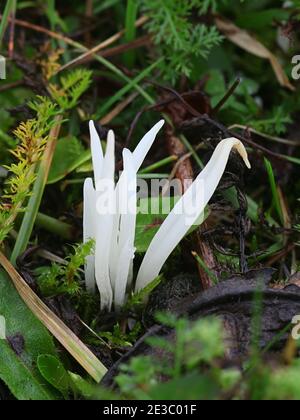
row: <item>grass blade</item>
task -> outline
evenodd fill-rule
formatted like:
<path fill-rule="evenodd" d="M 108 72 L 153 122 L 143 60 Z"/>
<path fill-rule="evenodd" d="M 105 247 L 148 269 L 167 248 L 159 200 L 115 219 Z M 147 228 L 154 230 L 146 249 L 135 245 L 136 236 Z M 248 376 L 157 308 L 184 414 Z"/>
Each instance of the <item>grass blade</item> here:
<path fill-rule="evenodd" d="M 194 251 L 192 251 L 192 254 L 195 259 L 200 266 L 205 272 L 209 277 L 211 280 L 213 285 L 219 284 L 218 283 L 218 279 L 216 275 L 210 270 L 200 256 Z"/>
<path fill-rule="evenodd" d="M 270 185 L 274 203 L 277 213 L 282 224 L 283 226 L 284 224 L 284 218 L 282 210 L 280 203 L 280 199 L 277 188 L 276 183 L 274 172 L 271 163 L 268 159 L 265 158 L 264 161 L 265 165 L 268 175 Z"/>
<path fill-rule="evenodd" d="M 136 0 L 127 0 L 126 14 L 125 23 L 125 35 L 124 37 L 126 42 L 130 42 L 134 40 L 136 36 L 136 29 L 135 22 L 137 17 L 138 7 L 138 1 Z M 128 51 L 124 53 L 124 63 L 126 67 L 131 68 L 133 67 L 135 59 L 135 51 Z"/>
<path fill-rule="evenodd" d="M 8 23 L 8 18 L 11 12 L 15 6 L 15 0 L 8 0 L 6 3 L 5 9 L 4 10 L 2 19 L 0 23 L 0 49 L 2 44 L 3 39 Z"/>
<path fill-rule="evenodd" d="M 0 312 L 5 321 L 6 326 L 5 331 L 5 337 L 1 337 L 0 342 L 0 378 L 8 387 L 14 396 L 19 400 L 54 400 L 56 397 L 40 374 L 36 366 L 37 357 L 41 354 L 50 354 L 56 357 L 58 356 L 51 336 L 46 329 L 36 318 L 23 302 L 8 276 L 1 268 L 0 271 Z M 17 342 L 23 342 L 25 346 L 13 347 Z"/>
<path fill-rule="evenodd" d="M 153 63 L 152 63 L 152 64 L 140 73 L 139 73 L 137 77 L 131 80 L 129 79 L 128 83 L 109 99 L 104 104 L 97 113 L 96 119 L 99 119 L 104 116 L 111 107 L 117 102 L 129 91 L 136 86 L 138 86 L 138 83 L 143 79 L 148 76 L 155 67 L 157 67 L 162 60 L 162 58 Z M 153 103 L 154 101 L 153 100 L 148 98 L 148 103 Z"/>

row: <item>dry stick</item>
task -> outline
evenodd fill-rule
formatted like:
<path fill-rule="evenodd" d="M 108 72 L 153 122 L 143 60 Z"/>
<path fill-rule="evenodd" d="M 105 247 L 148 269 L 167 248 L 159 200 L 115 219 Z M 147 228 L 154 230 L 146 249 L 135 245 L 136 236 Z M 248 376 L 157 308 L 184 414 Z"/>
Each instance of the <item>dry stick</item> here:
<path fill-rule="evenodd" d="M 8 83 L 4 85 L 0 86 L 0 92 L 4 92 L 4 91 L 12 89 L 20 86 L 23 85 L 24 81 L 23 79 L 19 80 L 14 82 Z"/>
<path fill-rule="evenodd" d="M 93 0 L 86 0 L 86 7 L 85 12 L 85 16 L 89 21 L 92 17 L 93 15 Z M 90 45 L 91 43 L 91 34 L 90 27 L 89 29 L 85 34 L 85 41 L 87 45 Z"/>
<path fill-rule="evenodd" d="M 15 25 L 16 5 L 16 0 L 14 2 L 14 4 L 11 13 L 10 29 L 9 38 L 8 51 L 10 59 L 11 58 L 13 57 L 14 47 L 14 43 Z"/>
<path fill-rule="evenodd" d="M 200 255 L 201 255 L 204 262 L 210 273 L 213 273 L 215 278 L 218 278 L 215 270 L 216 266 L 216 263 L 213 251 L 207 239 L 203 236 L 203 232 L 205 232 L 208 228 L 207 222 L 205 220 L 197 230 L 195 234 L 197 241 L 198 246 Z M 211 275 L 199 264 L 197 264 L 203 290 L 206 290 L 214 286 Z"/>
<path fill-rule="evenodd" d="M 63 35 L 50 30 L 41 26 L 19 19 L 15 19 L 15 25 L 29 29 L 33 30 L 37 32 L 46 34 L 47 35 L 52 38 L 62 41 L 76 48 L 78 47 L 78 43 L 67 37 Z M 0 14 L 0 20 L 4 16 Z M 11 18 L 9 16 L 8 21 L 11 22 Z"/>
<path fill-rule="evenodd" d="M 85 15 L 90 18 L 91 17 L 93 16 L 93 0 L 86 0 L 86 11 Z"/>
<path fill-rule="evenodd" d="M 269 259 L 266 266 L 270 267 L 271 266 L 276 262 L 279 260 L 283 259 L 286 255 L 288 255 L 291 251 L 295 249 L 296 245 L 294 244 L 289 244 L 291 245 L 287 246 L 282 250 L 277 253 L 272 257 Z"/>
<path fill-rule="evenodd" d="M 151 42 L 152 36 L 148 34 L 148 35 L 143 36 L 136 39 L 130 42 L 107 49 L 106 49 L 101 52 L 101 56 L 104 57 L 111 57 L 133 49 L 134 49 L 147 45 Z M 92 61 L 92 58 L 88 59 Z M 84 60 L 85 63 L 88 60 Z"/>
<path fill-rule="evenodd" d="M 143 108 L 139 111 L 138 111 L 130 125 L 128 133 L 126 139 L 125 143 L 125 147 L 128 147 L 129 146 L 133 131 L 139 119 L 143 113 L 144 111 L 154 109 L 156 108 L 156 104 L 153 105 L 141 107 Z"/>
<path fill-rule="evenodd" d="M 174 155 L 179 159 L 186 154 L 186 150 L 184 146 L 180 140 L 177 136 L 175 136 L 173 128 L 168 124 L 166 130 L 167 145 L 168 149 L 170 155 Z M 187 185 L 187 181 L 191 182 L 194 176 L 191 162 L 189 158 L 188 158 L 178 164 L 175 176 L 180 180 L 183 188 L 183 192 L 185 192 L 189 185 Z"/>
<path fill-rule="evenodd" d="M 240 80 L 238 77 L 236 80 L 226 93 L 224 96 L 217 104 L 213 109 L 213 112 L 216 113 L 220 110 L 227 101 L 232 95 L 238 86 L 240 82 Z"/>
<path fill-rule="evenodd" d="M 159 106 L 163 106 L 167 105 L 171 103 L 177 99 L 179 99 L 187 110 L 194 116 L 196 117 L 200 115 L 198 111 L 196 110 L 187 102 L 185 100 L 180 94 L 171 88 L 163 86 L 156 82 L 150 81 L 146 82 L 162 88 L 174 94 L 174 98 L 168 99 L 152 105 L 146 106 L 143 107 L 136 115 L 130 126 L 125 144 L 127 148 L 130 143 L 130 140 L 134 129 L 139 119 L 143 113 L 143 112 L 148 111 L 155 109 Z"/>
<path fill-rule="evenodd" d="M 51 166 L 54 154 L 56 147 L 59 134 L 61 128 L 61 124 L 63 119 L 62 115 L 58 115 L 55 119 L 55 126 L 51 129 L 46 147 L 44 153 L 41 163 L 41 165 L 43 169 L 44 177 L 44 181 L 45 185 L 46 185 Z"/>
<path fill-rule="evenodd" d="M 227 129 L 231 130 L 237 129 L 246 130 L 250 132 L 266 139 L 272 141 L 276 142 L 293 146 L 300 146 L 300 141 L 294 140 L 286 139 L 276 136 L 272 136 L 265 133 L 259 131 L 255 129 L 244 125 L 238 124 L 234 124 Z"/>
<path fill-rule="evenodd" d="M 124 30 L 122 30 L 107 39 L 92 49 L 90 50 L 79 43 L 73 40 L 72 39 L 61 34 L 50 30 L 41 26 L 19 19 L 15 19 L 15 24 L 18 26 L 33 30 L 40 33 L 43 33 L 52 38 L 62 41 L 67 44 L 75 48 L 82 50 L 86 50 L 83 55 L 74 60 L 81 59 L 85 55 L 87 56 L 92 55 L 101 50 L 107 47 L 119 39 L 124 34 Z M 136 21 L 136 27 L 143 25 L 148 19 L 149 17 L 143 16 Z M 0 14 L 0 20 L 2 19 L 3 15 Z M 71 65 L 72 62 L 68 62 L 66 66 L 69 64 Z M 11 21 L 11 18 L 8 18 L 8 21 Z"/>
<path fill-rule="evenodd" d="M 224 126 L 224 125 L 216 121 L 211 118 L 206 114 L 202 115 L 199 115 L 199 118 L 209 123 L 218 129 L 225 135 L 228 137 L 234 137 L 248 144 L 254 148 L 260 150 L 269 155 L 281 160 L 286 160 L 283 156 L 266 148 L 265 147 L 258 144 L 252 140 L 232 131 Z"/>
<path fill-rule="evenodd" d="M 151 35 L 145 35 L 130 42 L 110 48 L 102 50 L 100 55 L 105 58 L 114 56 L 125 52 L 134 49 L 147 45 L 151 42 Z M 93 60 L 94 55 L 86 58 L 80 59 L 80 57 L 68 63 L 60 68 L 56 73 L 57 74 L 63 70 L 72 67 L 80 65 L 85 64 Z"/>
<path fill-rule="evenodd" d="M 74 65 L 79 62 L 81 62 L 94 55 L 100 51 L 101 50 L 107 47 L 122 37 L 125 32 L 125 30 L 123 29 L 112 36 L 106 40 L 97 45 L 91 49 L 87 50 L 87 51 L 76 58 L 67 63 L 58 70 L 57 74 L 62 71 Z M 142 26 L 148 19 L 147 15 L 142 17 L 138 19 L 135 23 L 136 28 L 137 27 Z M 76 49 L 78 46 L 77 44 Z"/>
<path fill-rule="evenodd" d="M 169 176 L 168 181 L 171 182 L 171 180 L 175 178 L 177 173 L 180 169 L 180 166 L 188 159 L 193 155 L 191 154 L 193 153 L 189 152 L 185 154 L 178 159 L 173 167 L 173 168 Z M 165 195 L 167 189 L 163 188 L 162 193 L 162 195 Z"/>
<path fill-rule="evenodd" d="M 100 124 L 103 125 L 109 124 L 112 120 L 124 110 L 138 95 L 138 92 L 134 92 L 126 98 L 115 107 L 107 114 L 102 118 L 100 120 Z"/>
<path fill-rule="evenodd" d="M 198 111 L 185 100 L 181 94 L 174 89 L 156 82 L 152 81 L 146 81 L 149 83 L 154 86 L 158 87 L 164 90 L 169 92 L 175 96 L 185 107 L 190 113 L 192 115 L 196 117 L 202 114 Z"/>
<path fill-rule="evenodd" d="M 285 246 L 286 244 L 287 246 L 289 237 L 288 232 L 292 228 L 292 224 L 290 215 L 291 213 L 286 199 L 280 186 L 277 186 L 277 188 L 279 199 L 280 206 L 282 211 L 284 231 L 283 238 L 283 242 Z"/>
<path fill-rule="evenodd" d="M 53 335 L 89 374 L 97 382 L 99 382 L 107 370 L 105 367 L 89 349 L 44 303 L 33 291 L 4 255 L 0 251 L 0 263 L 9 275 L 16 289 L 25 303 L 34 314 Z"/>
<path fill-rule="evenodd" d="M 66 260 L 47 250 L 42 248 L 42 249 L 37 248 L 37 255 L 43 258 L 52 262 L 55 262 L 62 265 L 66 265 L 68 264 Z"/>
<path fill-rule="evenodd" d="M 191 156 L 192 158 L 192 152 L 187 152 L 187 153 L 180 157 L 176 162 L 169 176 L 168 181 L 171 182 L 171 180 L 175 178 L 179 167 L 185 160 L 190 158 Z M 194 148 L 195 151 L 199 150 L 202 146 L 202 143 L 201 143 L 195 147 Z M 166 191 L 166 190 L 165 186 L 162 190 L 162 195 L 165 195 Z M 166 186 L 167 188 L 167 185 Z"/>

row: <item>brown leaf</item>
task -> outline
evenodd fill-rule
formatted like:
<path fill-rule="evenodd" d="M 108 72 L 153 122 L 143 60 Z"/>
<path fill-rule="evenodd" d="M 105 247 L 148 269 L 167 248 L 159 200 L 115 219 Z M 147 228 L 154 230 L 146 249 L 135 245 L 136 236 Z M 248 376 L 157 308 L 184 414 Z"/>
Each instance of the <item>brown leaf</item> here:
<path fill-rule="evenodd" d="M 219 16 L 215 16 L 215 21 L 217 28 L 233 43 L 248 52 L 258 57 L 269 60 L 272 66 L 274 72 L 280 85 L 294 91 L 295 87 L 291 84 L 276 56 L 261 43 L 246 31 L 238 27 L 230 21 Z"/>

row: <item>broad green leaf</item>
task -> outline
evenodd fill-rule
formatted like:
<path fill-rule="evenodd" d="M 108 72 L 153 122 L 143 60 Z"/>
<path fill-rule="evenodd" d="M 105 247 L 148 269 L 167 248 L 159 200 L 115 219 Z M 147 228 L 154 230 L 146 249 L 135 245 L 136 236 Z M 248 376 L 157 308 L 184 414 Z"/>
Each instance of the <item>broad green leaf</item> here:
<path fill-rule="evenodd" d="M 86 398 L 91 398 L 95 395 L 97 388 L 95 385 L 89 382 L 85 379 L 83 378 L 79 375 L 69 371 L 68 373 L 70 378 L 70 379 L 78 392 Z"/>
<path fill-rule="evenodd" d="M 104 387 L 95 384 L 90 382 L 79 375 L 73 372 L 69 371 L 70 380 L 72 381 L 73 388 L 81 395 L 86 399 L 101 400 L 118 400 L 121 398 L 112 391 Z"/>
<path fill-rule="evenodd" d="M 70 378 L 68 373 L 58 358 L 52 355 L 46 354 L 38 356 L 37 363 L 38 368 L 43 377 L 55 388 L 62 393 L 62 395 L 66 397 L 68 393 L 70 386 Z"/>
<path fill-rule="evenodd" d="M 59 140 L 57 144 L 51 168 L 48 179 L 48 184 L 52 184 L 57 182 L 66 177 L 70 173 L 89 160 L 91 155 L 89 150 L 85 150 L 79 140 L 75 137 L 66 137 Z"/>
<path fill-rule="evenodd" d="M 7 340 L 0 340 L 0 377 L 7 385 L 16 398 L 22 400 L 54 400 L 55 396 L 50 388 L 40 374 L 36 366 L 38 356 L 42 354 L 49 354 L 56 355 L 54 344 L 51 336 L 22 301 L 7 275 L 0 269 L 0 314 L 5 317 L 6 323 L 6 334 Z M 18 346 L 18 349 L 13 350 L 13 343 L 16 338 L 25 345 Z"/>

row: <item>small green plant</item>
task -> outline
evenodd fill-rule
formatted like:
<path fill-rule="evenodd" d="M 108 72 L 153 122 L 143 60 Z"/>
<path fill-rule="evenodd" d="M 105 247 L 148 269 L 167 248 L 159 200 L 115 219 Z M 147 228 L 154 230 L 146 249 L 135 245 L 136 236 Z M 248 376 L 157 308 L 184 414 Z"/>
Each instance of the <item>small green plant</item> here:
<path fill-rule="evenodd" d="M 204 15 L 211 8 L 215 9 L 216 5 L 215 1 L 207 0 L 203 1 L 199 0 L 190 1 L 180 0 L 177 1 L 169 0 L 162 2 L 158 0 L 145 1 L 143 0 L 142 5 L 143 10 L 150 18 L 148 25 L 149 32 L 153 35 L 153 39 L 160 56 L 164 57 L 161 67 L 164 77 L 174 83 L 182 74 L 189 76 L 193 67 L 193 59 L 202 58 L 207 58 L 212 48 L 220 44 L 223 38 L 218 31 L 215 26 L 210 26 L 200 23 L 194 23 L 191 18 L 192 14 Z"/>
<path fill-rule="evenodd" d="M 50 83 L 49 88 L 51 94 L 53 98 L 57 103 L 62 110 L 70 110 L 76 106 L 81 95 L 87 90 L 91 83 L 92 72 L 85 69 L 80 68 L 75 70 L 60 78 L 60 86 L 54 83 Z"/>
<path fill-rule="evenodd" d="M 16 159 L 11 165 L 5 167 L 11 175 L 7 180 L 4 192 L 1 198 L 0 209 L 0 244 L 4 240 L 13 227 L 16 217 L 23 209 L 23 205 L 26 199 L 30 194 L 31 188 L 36 178 L 35 170 L 43 154 L 44 149 L 48 139 L 49 132 L 55 123 L 54 117 L 59 113 L 58 107 L 50 99 L 39 96 L 36 100 L 29 103 L 30 108 L 36 112 L 36 117 L 23 122 L 13 131 L 18 143 L 17 147 L 11 152 Z"/>
<path fill-rule="evenodd" d="M 93 252 L 94 244 L 93 240 L 72 247 L 74 252 L 65 259 L 65 264 L 52 263 L 51 267 L 41 267 L 36 270 L 36 274 L 38 275 L 37 281 L 41 291 L 44 296 L 51 296 L 59 294 L 64 294 L 75 295 L 79 293 L 81 288 L 80 281 L 80 269 L 84 264 L 85 258 Z"/>
<path fill-rule="evenodd" d="M 300 370 L 300 365 L 299 360 L 294 360 L 290 366 L 284 368 L 282 367 L 272 374 L 269 371 L 269 378 L 268 387 L 266 387 L 264 399 L 269 400 L 300 400 L 299 378 Z"/>
<path fill-rule="evenodd" d="M 121 373 L 117 376 L 116 381 L 120 388 L 121 393 L 125 398 L 142 399 L 201 399 L 208 398 L 212 399 L 229 389 L 240 379 L 240 372 L 235 369 L 222 369 L 219 364 L 225 353 L 223 328 L 220 321 L 215 318 L 204 319 L 192 322 L 184 318 L 178 318 L 170 314 L 158 314 L 158 320 L 165 325 L 174 328 L 175 334 L 174 340 L 170 341 L 158 336 L 149 338 L 148 342 L 154 348 L 159 349 L 159 360 L 152 356 L 141 356 L 131 359 L 130 364 L 121 366 Z M 165 378 L 165 382 L 161 383 L 161 377 Z"/>
<path fill-rule="evenodd" d="M 99 336 L 108 340 L 109 345 L 112 347 L 131 347 L 135 342 L 140 334 L 141 330 L 141 323 L 139 322 L 138 321 L 129 333 L 124 333 L 119 323 L 118 323 L 113 327 L 113 331 L 111 333 L 110 331 L 106 332 L 101 332 L 100 331 Z"/>
<path fill-rule="evenodd" d="M 253 128 L 264 133 L 272 135 L 281 135 L 285 133 L 287 128 L 287 124 L 292 122 L 290 115 L 280 106 L 273 109 L 268 118 L 252 121 L 248 124 Z"/>

